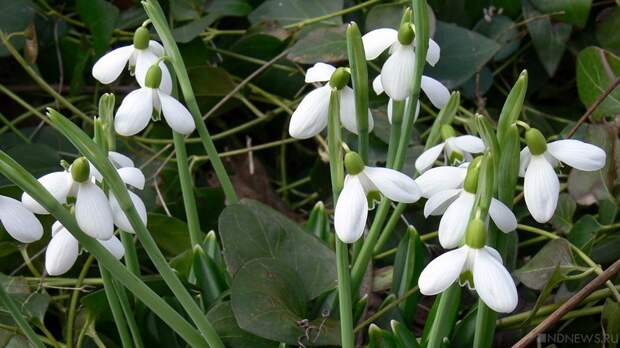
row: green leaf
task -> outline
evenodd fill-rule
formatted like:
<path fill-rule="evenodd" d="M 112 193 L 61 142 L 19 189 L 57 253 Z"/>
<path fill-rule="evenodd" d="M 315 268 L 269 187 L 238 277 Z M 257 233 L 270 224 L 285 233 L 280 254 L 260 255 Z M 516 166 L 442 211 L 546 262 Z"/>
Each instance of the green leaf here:
<path fill-rule="evenodd" d="M 589 107 L 607 90 L 614 80 L 620 76 L 620 58 L 610 52 L 597 47 L 588 47 L 581 51 L 577 57 L 577 87 L 580 99 L 586 107 Z M 620 111 L 620 88 L 616 88 L 597 108 L 594 112 L 594 116 L 618 114 Z"/>
<path fill-rule="evenodd" d="M 35 8 L 33 2 L 30 0 L 5 0 L 0 3 L 0 30 L 8 34 L 25 30 L 29 24 L 34 20 Z M 12 42 L 19 51 L 24 45 L 25 40 L 24 40 L 23 36 L 17 36 L 10 41 Z M 5 56 L 10 54 L 3 45 L 0 45 L 0 56 Z"/>
<path fill-rule="evenodd" d="M 224 96 L 234 89 L 235 85 L 231 77 L 227 71 L 221 68 L 206 66 L 198 66 L 200 67 L 193 68 L 188 71 L 194 92 L 196 96 Z"/>
<path fill-rule="evenodd" d="M 545 17 L 530 4 L 527 0 L 523 0 L 523 13 L 527 21 L 527 28 L 533 42 L 537 54 L 542 64 L 549 76 L 553 76 L 558 66 L 566 48 L 566 43 L 569 39 L 572 27 L 568 24 L 564 23 L 557 23 L 553 24 L 550 19 Z"/>
<path fill-rule="evenodd" d="M 248 2 L 248 0 L 215 0 L 211 1 L 209 7 L 206 9 L 210 12 L 217 13 L 221 15 L 228 16 L 245 16 L 249 14 L 252 10 L 252 6 Z"/>
<path fill-rule="evenodd" d="M 562 15 L 553 16 L 554 19 L 559 20 L 582 27 L 586 24 L 590 11 L 592 0 L 530 0 L 532 5 L 536 7 L 540 11 L 546 14 L 549 14 L 559 12 L 564 12 Z"/>
<path fill-rule="evenodd" d="M 276 211 L 258 202 L 247 200 L 242 203 L 228 206 L 221 215 L 219 221 L 219 230 L 222 241 L 225 259 L 229 272 L 234 275 L 245 263 L 258 258 L 272 258 L 292 266 L 299 275 L 309 299 L 315 298 L 325 291 L 335 288 L 337 280 L 335 253 L 314 236 L 306 232 L 303 228 Z"/>
<path fill-rule="evenodd" d="M 548 243 L 528 262 L 522 267 L 515 271 L 515 275 L 523 284 L 532 289 L 541 290 L 546 286 L 556 269 L 560 270 L 563 275 L 575 269 L 575 265 L 569 242 L 561 238 L 553 240 Z"/>
<path fill-rule="evenodd" d="M 394 3 L 392 4 L 381 4 L 371 7 L 366 17 L 365 24 L 365 32 L 381 28 L 389 28 L 398 29 L 400 25 L 404 9 L 403 5 L 399 3 Z M 429 33 L 432 37 L 434 35 L 436 28 L 436 17 L 430 5 L 429 5 L 427 13 L 429 18 Z"/>
<path fill-rule="evenodd" d="M 542 290 L 533 307 L 530 314 L 526 320 L 520 325 L 523 327 L 527 327 L 545 301 L 549 296 L 554 288 L 560 283 L 567 279 L 566 275 L 561 270 L 560 266 L 557 265 L 550 277 L 547 283 Z"/>
<path fill-rule="evenodd" d="M 312 64 L 318 62 L 337 62 L 347 59 L 346 26 L 338 27 L 318 27 L 310 31 L 293 46 L 287 56 L 287 58 L 295 62 L 305 64 Z"/>
<path fill-rule="evenodd" d="M 278 347 L 278 343 L 259 337 L 241 329 L 237 323 L 231 308 L 230 302 L 226 302 L 215 305 L 207 314 L 207 317 L 222 340 L 227 347 L 244 348 L 274 348 Z"/>
<path fill-rule="evenodd" d="M 575 223 L 571 229 L 568 234 L 568 239 L 572 244 L 585 251 L 590 250 L 593 240 L 597 233 L 602 227 L 595 218 L 591 215 L 584 215 Z"/>
<path fill-rule="evenodd" d="M 169 256 L 175 256 L 180 254 L 189 249 L 191 244 L 190 243 L 188 227 L 186 223 L 176 218 L 162 214 L 154 213 L 148 214 L 147 227 L 160 248 Z"/>
<path fill-rule="evenodd" d="M 573 216 L 575 212 L 576 208 L 576 202 L 572 199 L 570 195 L 566 193 L 561 193 L 558 200 L 558 204 L 555 212 L 552 218 L 551 222 L 554 227 L 559 230 L 566 233 L 572 228 L 573 224 Z"/>
<path fill-rule="evenodd" d="M 438 21 L 434 39 L 438 43 L 441 48 L 441 58 L 435 67 L 427 67 L 425 73 L 441 81 L 449 89 L 453 89 L 461 85 L 469 79 L 499 51 L 500 47 L 496 42 L 480 34 L 453 24 Z"/>
<path fill-rule="evenodd" d="M 18 307 L 26 319 L 30 321 L 34 321 L 43 322 L 46 313 L 51 300 L 49 294 L 42 292 L 32 292 L 26 282 L 21 277 L 10 277 L 0 273 L 0 286 L 4 287 L 9 295 L 16 303 Z M 14 325 L 13 320 L 5 309 L 0 304 L 0 322 Z"/>
<path fill-rule="evenodd" d="M 96 54 L 98 55 L 104 52 L 108 48 L 111 37 L 119 15 L 119 9 L 110 2 L 103 0 L 77 0 L 76 5 L 76 9 L 78 13 L 91 32 L 93 37 L 93 44 Z"/>
<path fill-rule="evenodd" d="M 189 42 L 205 31 L 206 28 L 214 22 L 221 16 L 215 13 L 210 13 L 198 19 L 195 19 L 184 25 L 174 28 L 172 32 L 174 38 L 177 42 L 181 43 L 185 43 Z"/>
<path fill-rule="evenodd" d="M 608 299 L 605 303 L 603 309 L 602 315 L 601 317 L 603 325 L 605 336 L 609 337 L 613 339 L 606 340 L 606 347 L 613 348 L 618 347 L 618 340 L 613 338 L 620 337 L 620 303 L 613 301 Z"/>
<path fill-rule="evenodd" d="M 519 48 L 520 41 L 519 32 L 514 22 L 508 17 L 501 15 L 493 16 L 489 22 L 484 17 L 477 23 L 473 30 L 482 34 L 487 37 L 496 41 L 500 45 L 501 49 L 496 54 L 494 58 L 495 61 L 500 61 L 507 58 Z"/>
<path fill-rule="evenodd" d="M 618 28 L 620 28 L 620 7 L 615 6 L 604 9 L 597 16 L 596 32 L 595 30 L 596 37 L 602 48 L 609 50 L 617 55 L 620 54 L 620 35 L 618 35 Z"/>
<path fill-rule="evenodd" d="M 329 319 L 318 318 L 314 321 L 308 317 L 306 305 L 308 298 L 303 286 L 298 286 L 303 282 L 296 270 L 286 265 L 293 263 L 270 258 L 253 259 L 244 265 L 234 277 L 231 292 L 231 305 L 237 321 L 241 328 L 261 337 L 291 344 L 296 344 L 300 341 L 307 345 L 335 345 L 340 342 L 338 322 Z"/>
<path fill-rule="evenodd" d="M 401 298 L 407 291 L 416 286 L 420 274 L 424 266 L 428 254 L 426 248 L 415 228 L 409 227 L 404 237 L 399 244 L 395 258 L 394 265 L 392 288 L 392 293 Z M 418 301 L 420 294 L 414 294 L 401 303 L 399 307 L 403 316 L 407 320 L 413 320 Z"/>
<path fill-rule="evenodd" d="M 276 22 L 281 25 L 286 25 L 296 23 L 308 19 L 318 17 L 343 9 L 343 0 L 316 0 L 312 1 L 302 0 L 267 0 L 260 5 L 250 14 L 248 18 L 253 25 L 263 21 L 272 22 Z M 343 23 L 340 17 L 335 17 L 321 21 L 320 24 L 339 25 Z"/>
<path fill-rule="evenodd" d="M 39 177 L 50 172 L 61 170 L 60 163 L 61 159 L 57 151 L 46 145 L 42 144 L 21 144 L 11 148 L 6 151 L 10 156 L 14 158 L 35 177 Z M 0 176 L 0 184 L 5 185 L 9 182 L 4 178 Z"/>

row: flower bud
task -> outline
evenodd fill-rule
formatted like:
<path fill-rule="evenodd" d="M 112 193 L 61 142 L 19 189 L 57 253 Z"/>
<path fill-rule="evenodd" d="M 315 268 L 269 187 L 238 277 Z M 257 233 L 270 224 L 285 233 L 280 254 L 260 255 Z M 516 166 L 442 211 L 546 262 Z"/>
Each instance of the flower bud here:
<path fill-rule="evenodd" d="M 71 167 L 71 174 L 74 181 L 80 183 L 84 182 L 88 180 L 90 176 L 90 166 L 88 160 L 84 157 L 80 157 L 74 161 Z"/>
<path fill-rule="evenodd" d="M 534 128 L 531 128 L 526 131 L 525 135 L 526 143 L 532 155 L 542 155 L 546 151 L 547 147 L 545 138 L 539 130 Z"/>
<path fill-rule="evenodd" d="M 482 156 L 478 156 L 471 162 L 467 170 L 467 173 L 464 182 L 463 187 L 466 192 L 472 193 L 476 193 L 478 184 L 481 164 Z"/>
<path fill-rule="evenodd" d="M 455 136 L 455 132 L 452 126 L 448 124 L 445 124 L 440 127 L 440 132 L 441 136 L 444 141 L 447 140 L 447 139 Z"/>
<path fill-rule="evenodd" d="M 345 167 L 349 175 L 356 175 L 363 171 L 365 166 L 363 161 L 361 157 L 358 153 L 350 151 L 346 154 L 344 161 Z"/>
<path fill-rule="evenodd" d="M 484 247 L 486 243 L 486 227 L 483 221 L 478 218 L 474 218 L 469 222 L 466 233 L 466 237 L 465 237 L 467 245 L 472 248 L 479 249 Z"/>
<path fill-rule="evenodd" d="M 149 46 L 150 34 L 148 30 L 144 27 L 140 27 L 135 31 L 133 39 L 133 44 L 136 49 L 145 49 Z"/>
<path fill-rule="evenodd" d="M 341 67 L 336 69 L 332 75 L 330 80 L 329 83 L 331 87 L 340 90 L 345 87 L 348 83 L 350 78 L 350 74 L 348 70 L 346 69 Z"/>
<path fill-rule="evenodd" d="M 406 22 L 408 23 L 402 23 L 399 29 L 398 34 L 398 41 L 399 41 L 401 45 L 410 45 L 412 42 L 414 38 L 414 31 L 410 23 Z"/>
<path fill-rule="evenodd" d="M 161 69 L 157 63 L 151 66 L 148 70 L 145 79 L 145 86 L 149 88 L 155 88 L 153 89 L 159 88 L 161 81 L 162 77 L 162 73 Z"/>

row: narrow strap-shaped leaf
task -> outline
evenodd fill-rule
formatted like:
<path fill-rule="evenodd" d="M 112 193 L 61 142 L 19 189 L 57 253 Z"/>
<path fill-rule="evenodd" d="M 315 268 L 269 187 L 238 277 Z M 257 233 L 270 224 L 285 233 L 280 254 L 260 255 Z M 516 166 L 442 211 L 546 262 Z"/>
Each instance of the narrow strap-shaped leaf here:
<path fill-rule="evenodd" d="M 348 25 L 346 33 L 348 58 L 351 71 L 351 77 L 354 93 L 358 132 L 358 152 L 366 164 L 368 160 L 368 135 L 369 131 L 368 118 L 368 77 L 367 66 L 361 34 L 358 26 L 354 21 Z"/>
<path fill-rule="evenodd" d="M 523 70 L 509 94 L 505 102 L 499 117 L 497 133 L 499 143 L 503 144 L 505 135 L 511 125 L 516 122 L 522 109 L 527 89 L 528 79 L 528 75 L 526 70 Z"/>
<path fill-rule="evenodd" d="M 439 143 L 441 139 L 441 135 L 440 131 L 442 125 L 451 123 L 460 104 L 460 91 L 453 91 L 447 104 L 442 108 L 437 116 L 434 121 L 429 134 L 426 140 L 425 146 L 425 150 L 426 150 Z"/>

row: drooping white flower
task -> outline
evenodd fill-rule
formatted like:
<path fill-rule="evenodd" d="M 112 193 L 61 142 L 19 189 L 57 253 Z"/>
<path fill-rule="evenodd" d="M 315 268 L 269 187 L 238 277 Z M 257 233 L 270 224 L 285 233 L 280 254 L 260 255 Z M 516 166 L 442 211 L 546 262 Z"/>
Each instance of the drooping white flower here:
<path fill-rule="evenodd" d="M 108 53 L 99 59 L 92 68 L 92 74 L 95 79 L 104 84 L 109 84 L 116 80 L 127 65 L 131 73 L 136 75 L 136 79 L 141 86 L 143 86 L 148 69 L 154 64 L 164 55 L 164 48 L 157 42 L 149 39 L 150 34 L 146 28 L 141 27 L 136 30 L 134 37 L 134 41 L 132 45 L 120 47 Z M 172 89 L 172 85 L 170 73 L 163 62 L 159 62 L 159 65 L 162 70 L 162 84 L 161 89 L 170 95 Z"/>
<path fill-rule="evenodd" d="M 424 269 L 420 275 L 418 285 L 421 293 L 428 296 L 435 295 L 444 291 L 453 284 L 458 281 L 461 286 L 467 285 L 471 290 L 475 290 L 481 299 L 492 309 L 497 312 L 508 313 L 513 311 L 518 303 L 518 296 L 515 284 L 509 273 L 503 265 L 501 256 L 496 250 L 485 245 L 485 238 L 484 223 L 477 218 L 469 223 L 466 244 L 457 249 L 449 251 L 432 260 Z M 467 220 L 461 221 L 464 225 Z"/>
<path fill-rule="evenodd" d="M 440 82 L 428 76 L 422 76 L 421 81 L 421 89 L 427 96 L 431 102 L 437 109 L 441 109 L 448 103 L 450 96 L 449 90 Z M 378 75 L 372 82 L 374 92 L 378 95 L 382 94 L 384 91 L 383 85 L 381 79 L 381 75 Z M 388 100 L 388 117 L 391 123 L 392 114 L 393 97 Z M 417 102 L 416 109 L 416 119 L 419 112 L 420 105 Z M 409 97 L 404 100 L 408 103 Z"/>
<path fill-rule="evenodd" d="M 446 190 L 454 189 L 462 187 L 464 181 L 467 173 L 467 168 L 469 165 L 469 161 L 456 167 L 452 166 L 442 166 L 429 169 L 415 179 L 415 180 L 421 191 L 421 196 L 425 198 L 429 198 L 439 192 Z"/>
<path fill-rule="evenodd" d="M 289 133 L 292 137 L 302 139 L 310 138 L 318 134 L 327 126 L 328 118 L 328 111 L 330 98 L 333 87 L 330 81 L 337 70 L 335 67 L 324 63 L 317 63 L 306 72 L 305 83 L 326 82 L 323 86 L 312 91 L 304 97 L 291 117 L 289 128 Z M 339 91 L 340 119 L 343 126 L 351 132 L 357 134 L 357 118 L 353 88 L 346 86 L 346 81 Z M 369 108 L 368 113 L 368 128 L 370 132 L 373 128 L 374 122 Z"/>
<path fill-rule="evenodd" d="M 420 191 L 415 181 L 406 175 L 393 169 L 365 166 L 358 153 L 350 152 L 345 157 L 345 163 L 348 173 L 345 179 L 344 185 L 337 202 L 335 210 L 334 223 L 338 238 L 345 243 L 352 243 L 359 239 L 363 233 L 366 222 L 369 206 L 368 201 L 381 194 L 393 201 L 405 203 L 412 203 L 420 199 Z"/>
<path fill-rule="evenodd" d="M 78 241 L 60 222 L 56 221 L 52 227 L 52 237 L 48 245 L 45 256 L 45 265 L 47 273 L 52 276 L 56 276 L 66 273 L 75 263 L 79 254 L 79 245 Z M 124 247 L 117 237 L 113 236 L 109 239 L 105 240 L 98 240 L 98 242 L 108 250 L 116 259 L 120 260 L 124 254 Z"/>
<path fill-rule="evenodd" d="M 0 196 L 0 220 L 5 229 L 11 237 L 22 243 L 31 243 L 40 239 L 43 234 L 43 229 L 41 224 L 32 212 L 25 208 L 21 202 L 12 198 L 4 196 Z"/>
<path fill-rule="evenodd" d="M 389 48 L 390 54 L 389 58 L 385 62 L 381 71 L 381 83 L 389 97 L 395 100 L 404 100 L 410 95 L 415 63 L 414 38 L 414 31 L 411 23 L 403 23 L 399 31 L 389 28 L 383 28 L 374 30 L 369 32 L 362 37 L 366 58 L 368 60 L 376 59 L 382 52 Z M 439 61 L 440 49 L 436 42 L 429 38 L 429 45 L 427 53 L 426 60 L 432 67 Z"/>
<path fill-rule="evenodd" d="M 134 135 L 142 131 L 148 124 L 154 114 L 157 120 L 161 113 L 169 126 L 178 133 L 187 135 L 193 132 L 195 128 L 195 124 L 191 114 L 182 103 L 170 95 L 170 90 L 166 90 L 162 77 L 163 70 L 157 65 L 152 65 L 148 70 L 143 79 L 138 75 L 137 77 L 141 83 L 142 88 L 133 91 L 126 96 L 123 100 L 115 115 L 114 126 L 117 133 L 124 136 L 129 136 Z"/>
<path fill-rule="evenodd" d="M 448 125 L 442 125 L 441 131 L 444 142 L 434 146 L 425 151 L 416 159 L 415 164 L 416 169 L 421 173 L 422 173 L 432 167 L 434 163 L 442 153 L 445 153 L 445 160 L 447 161 L 453 156 L 462 161 L 472 161 L 472 154 L 480 153 L 485 150 L 485 144 L 480 138 L 470 135 L 455 136 L 455 133 L 452 127 Z"/>
<path fill-rule="evenodd" d="M 597 171 L 604 167 L 606 160 L 606 154 L 600 147 L 580 141 L 569 139 L 555 141 L 547 144 L 545 138 L 537 129 L 531 128 L 526 133 L 527 146 L 520 153 L 520 176 L 524 177 L 524 196 L 526 204 L 533 218 L 540 223 L 545 223 L 551 219 L 556 209 L 559 193 L 559 180 L 554 168 L 561 162 L 581 171 Z"/>

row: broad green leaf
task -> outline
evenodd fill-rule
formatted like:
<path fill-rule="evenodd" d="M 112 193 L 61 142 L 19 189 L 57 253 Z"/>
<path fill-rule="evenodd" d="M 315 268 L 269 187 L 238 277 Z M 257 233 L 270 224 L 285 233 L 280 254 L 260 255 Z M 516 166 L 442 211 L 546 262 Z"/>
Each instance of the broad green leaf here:
<path fill-rule="evenodd" d="M 618 347 L 618 340 L 613 338 L 620 338 L 620 303 L 608 299 L 604 305 L 601 319 L 606 336 L 611 338 L 606 342 L 605 346 L 609 348 L 614 348 Z"/>
<path fill-rule="evenodd" d="M 567 279 L 566 274 L 562 272 L 562 271 L 559 265 L 557 265 L 547 282 L 547 283 L 541 291 L 530 314 L 526 320 L 521 326 L 523 327 L 527 327 L 529 322 L 533 319 L 540 308 L 545 302 L 555 287 L 562 282 Z"/>
<path fill-rule="evenodd" d="M 51 172 L 62 170 L 60 166 L 60 161 L 61 159 L 57 151 L 46 145 L 42 144 L 20 144 L 5 151 L 31 173 L 34 177 L 39 177 Z M 0 184 L 5 185 L 9 183 L 4 177 L 0 177 Z"/>
<path fill-rule="evenodd" d="M 572 228 L 573 224 L 573 216 L 575 212 L 576 208 L 576 203 L 569 194 L 565 193 L 561 193 L 558 200 L 558 204 L 555 212 L 552 218 L 551 222 L 553 226 L 557 229 L 566 233 Z"/>
<path fill-rule="evenodd" d="M 214 306 L 207 314 L 207 317 L 223 342 L 227 347 L 244 348 L 277 348 L 279 344 L 275 342 L 259 337 L 241 329 L 237 323 L 231 308 L 230 302 L 224 302 Z"/>
<path fill-rule="evenodd" d="M 557 267 L 564 275 L 575 269 L 575 265 L 569 242 L 562 238 L 553 240 L 548 243 L 528 262 L 522 267 L 515 271 L 515 275 L 523 284 L 532 289 L 538 290 L 542 290 L 549 281 Z"/>
<path fill-rule="evenodd" d="M 593 240 L 597 233 L 602 227 L 595 218 L 591 215 L 584 215 L 576 222 L 570 230 L 568 234 L 568 239 L 572 244 L 585 251 L 590 250 Z"/>
<path fill-rule="evenodd" d="M 483 18 L 476 25 L 473 30 L 482 34 L 487 37 L 496 41 L 500 45 L 501 49 L 496 54 L 494 58 L 495 61 L 500 61 L 507 58 L 519 48 L 520 41 L 519 32 L 514 22 L 508 17 L 501 15 L 496 16 L 492 16 L 490 22 Z"/>
<path fill-rule="evenodd" d="M 318 27 L 310 31 L 294 44 L 287 56 L 289 60 L 304 64 L 312 64 L 318 62 L 337 62 L 347 59 L 346 29 L 345 25 L 338 27 Z"/>
<path fill-rule="evenodd" d="M 158 245 L 167 255 L 174 256 L 178 255 L 190 248 L 190 243 L 188 227 L 186 223 L 176 218 L 162 214 L 154 213 L 148 214 L 147 226 Z"/>
<path fill-rule="evenodd" d="M 88 26 L 93 38 L 93 44 L 96 54 L 101 54 L 107 49 L 119 15 L 119 9 L 110 2 L 103 0 L 76 0 L 76 9 L 83 21 Z"/>
<path fill-rule="evenodd" d="M 218 67 L 200 66 L 189 70 L 188 73 L 196 96 L 224 96 L 234 89 L 235 85 L 231 77 L 227 71 Z"/>
<path fill-rule="evenodd" d="M 252 11 L 252 7 L 248 1 L 249 0 L 215 0 L 210 2 L 207 11 L 219 14 L 223 16 L 246 16 Z"/>
<path fill-rule="evenodd" d="M 586 24 L 590 11 L 592 0 L 530 0 L 532 5 L 543 13 L 548 14 L 563 12 L 561 15 L 553 16 L 554 20 L 559 20 L 582 27 Z"/>
<path fill-rule="evenodd" d="M 35 6 L 31 0 L 4 0 L 0 2 L 0 30 L 8 34 L 25 30 L 29 24 L 33 21 L 35 13 Z M 24 45 L 25 40 L 24 40 L 23 36 L 17 36 L 10 41 L 17 49 L 21 49 Z M 4 45 L 0 45 L 0 56 L 5 56 L 9 54 Z"/>
<path fill-rule="evenodd" d="M 597 17 L 596 32 L 596 38 L 601 46 L 601 47 L 610 51 L 617 55 L 620 55 L 620 35 L 618 35 L 618 28 L 620 28 L 620 7 L 616 6 L 612 6 L 600 12 Z"/>
<path fill-rule="evenodd" d="M 286 25 L 295 23 L 312 18 L 323 16 L 343 9 L 343 0 L 317 0 L 313 1 L 301 0 L 267 0 L 260 5 L 250 14 L 248 18 L 253 25 L 262 22 L 276 22 L 281 25 Z M 342 21 L 340 17 L 335 17 L 321 21 L 320 24 L 339 25 Z"/>
<path fill-rule="evenodd" d="M 303 228 L 276 211 L 258 202 L 247 200 L 240 204 L 234 204 L 227 207 L 220 216 L 219 223 L 219 231 L 222 241 L 225 259 L 229 272 L 234 275 L 245 263 L 258 258 L 273 258 L 291 266 L 299 275 L 309 300 L 315 298 L 325 291 L 334 288 L 337 280 L 336 269 L 336 261 L 334 252 L 314 236 L 306 232 Z"/>
<path fill-rule="evenodd" d="M 231 290 L 231 304 L 236 320 L 241 328 L 254 334 L 265 338 L 296 345 L 300 341 L 309 346 L 322 345 L 334 345 L 340 343 L 339 326 L 336 321 L 326 318 L 308 318 L 306 304 L 308 299 L 301 277 L 305 275 L 299 273 L 289 266 L 293 262 L 269 258 L 260 258 L 248 262 L 235 274 Z"/>
<path fill-rule="evenodd" d="M 174 38 L 177 42 L 181 43 L 185 43 L 189 42 L 205 31 L 206 28 L 214 22 L 221 16 L 215 13 L 210 13 L 198 19 L 195 19 L 185 24 L 175 28 L 172 32 Z"/>
<path fill-rule="evenodd" d="M 400 25 L 404 10 L 404 5 L 397 3 L 392 4 L 381 4 L 371 7 L 366 17 L 365 24 L 365 33 L 375 29 L 384 28 L 389 28 L 398 29 Z M 429 33 L 431 37 L 434 35 L 436 27 L 436 17 L 430 5 L 427 12 L 429 17 Z"/>
<path fill-rule="evenodd" d="M 580 52 L 577 57 L 577 88 L 579 93 L 579 97 L 587 108 L 591 105 L 607 90 L 614 80 L 620 76 L 620 58 L 610 52 L 597 47 L 588 47 Z M 620 88 L 616 88 L 597 108 L 594 112 L 593 116 L 611 115 L 620 113 Z"/>
<path fill-rule="evenodd" d="M 606 225 L 613 224 L 616 219 L 618 212 L 619 208 L 615 200 L 610 199 L 600 200 L 599 203 L 598 220 L 601 224 Z"/>
<path fill-rule="evenodd" d="M 438 21 L 434 40 L 438 43 L 441 48 L 441 58 L 435 67 L 427 67 L 424 73 L 441 81 L 448 89 L 453 89 L 461 85 L 469 79 L 497 53 L 500 47 L 495 41 L 487 38 L 480 34 L 453 24 Z"/>
<path fill-rule="evenodd" d="M 17 304 L 22 313 L 27 320 L 43 322 L 46 313 L 51 299 L 47 293 L 40 291 L 33 292 L 22 278 L 18 277 L 10 277 L 0 273 L 0 286 L 3 286 L 9 295 Z M 6 310 L 0 304 L 0 322 L 11 325 L 14 325 L 13 320 Z"/>

